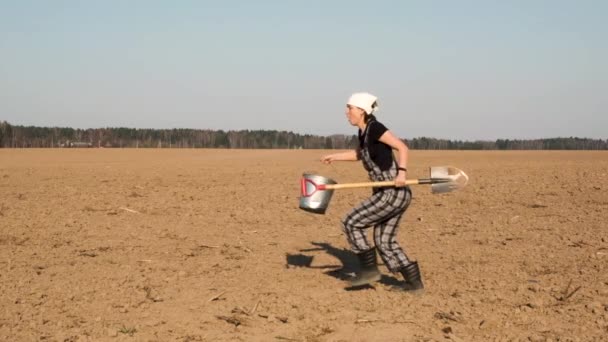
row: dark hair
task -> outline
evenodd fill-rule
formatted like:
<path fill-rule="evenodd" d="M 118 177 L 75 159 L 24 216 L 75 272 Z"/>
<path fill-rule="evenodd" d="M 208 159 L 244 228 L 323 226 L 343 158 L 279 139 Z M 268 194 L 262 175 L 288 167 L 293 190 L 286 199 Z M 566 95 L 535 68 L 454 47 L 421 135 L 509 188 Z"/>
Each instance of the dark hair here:
<path fill-rule="evenodd" d="M 364 119 L 364 123 L 367 123 L 372 120 L 376 120 L 376 118 L 373 114 L 369 114 L 365 113 Z"/>
<path fill-rule="evenodd" d="M 365 111 L 364 122 L 364 123 L 368 123 L 371 120 L 376 120 L 375 116 L 373 114 L 369 114 L 366 112 Z M 376 100 L 371 106 L 372 110 L 376 108 L 378 105 Z"/>

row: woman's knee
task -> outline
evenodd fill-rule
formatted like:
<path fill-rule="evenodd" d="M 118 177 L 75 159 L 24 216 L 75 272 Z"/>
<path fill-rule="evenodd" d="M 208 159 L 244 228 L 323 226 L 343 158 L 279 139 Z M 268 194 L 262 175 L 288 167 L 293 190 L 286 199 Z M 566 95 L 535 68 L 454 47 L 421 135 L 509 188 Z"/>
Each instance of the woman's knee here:
<path fill-rule="evenodd" d="M 362 228 L 360 224 L 354 219 L 350 216 L 345 216 L 341 221 L 341 225 L 344 232 L 350 232 L 356 229 L 358 229 Z"/>

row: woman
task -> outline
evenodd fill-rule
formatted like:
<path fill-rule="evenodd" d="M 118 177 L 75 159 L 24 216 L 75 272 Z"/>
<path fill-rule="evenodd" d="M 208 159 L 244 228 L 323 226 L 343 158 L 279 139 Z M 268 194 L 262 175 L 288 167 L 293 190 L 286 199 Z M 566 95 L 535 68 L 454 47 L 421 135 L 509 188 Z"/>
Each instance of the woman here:
<path fill-rule="evenodd" d="M 399 223 L 411 201 L 412 195 L 409 187 L 405 186 L 407 170 L 408 154 L 408 147 L 382 124 L 378 122 L 373 114 L 378 108 L 377 97 L 368 93 L 355 93 L 348 99 L 346 113 L 350 125 L 358 127 L 359 144 L 357 149 L 345 152 L 326 155 L 321 158 L 322 163 L 330 163 L 334 161 L 352 161 L 361 160 L 372 181 L 396 180 L 396 187 L 374 188 L 371 196 L 352 209 L 342 220 L 342 226 L 352 250 L 358 257 L 361 269 L 351 282 L 352 287 L 366 285 L 381 279 L 381 275 L 376 264 L 376 248 L 389 270 L 394 273 L 401 273 L 406 281 L 396 289 L 419 292 L 424 289 L 417 262 L 410 261 L 396 240 Z M 375 247 L 370 247 L 364 229 L 374 226 L 374 239 Z M 395 161 L 393 150 L 397 151 L 398 157 Z"/>

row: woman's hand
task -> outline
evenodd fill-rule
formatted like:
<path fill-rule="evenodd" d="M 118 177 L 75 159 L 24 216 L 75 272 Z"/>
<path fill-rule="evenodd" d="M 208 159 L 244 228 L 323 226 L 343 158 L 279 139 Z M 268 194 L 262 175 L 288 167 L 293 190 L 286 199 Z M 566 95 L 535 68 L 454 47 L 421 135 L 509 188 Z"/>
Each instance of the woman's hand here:
<path fill-rule="evenodd" d="M 328 155 L 326 155 L 321 158 L 321 162 L 325 164 L 331 164 L 331 162 L 335 160 L 335 156 L 332 154 Z"/>
<path fill-rule="evenodd" d="M 399 170 L 397 176 L 395 180 L 395 183 L 397 187 L 401 187 L 406 186 L 406 172 L 402 170 Z"/>

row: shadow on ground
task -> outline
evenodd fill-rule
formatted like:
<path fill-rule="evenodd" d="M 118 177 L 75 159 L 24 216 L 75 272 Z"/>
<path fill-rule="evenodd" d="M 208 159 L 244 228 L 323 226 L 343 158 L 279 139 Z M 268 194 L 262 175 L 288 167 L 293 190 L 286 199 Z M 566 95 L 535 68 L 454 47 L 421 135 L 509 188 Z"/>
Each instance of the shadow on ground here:
<path fill-rule="evenodd" d="M 329 242 L 310 242 L 315 247 L 300 250 L 301 254 L 286 254 L 286 267 L 302 267 L 314 269 L 329 269 L 323 273 L 346 282 L 356 273 L 359 268 L 359 263 L 355 254 L 348 250 L 334 247 Z M 307 255 L 314 252 L 324 252 L 336 258 L 342 264 L 338 265 L 323 265 L 313 266 L 314 255 Z M 397 285 L 401 282 L 396 278 L 390 275 L 383 274 L 380 283 L 386 285 Z M 347 287 L 346 290 L 357 290 L 369 288 L 375 288 L 371 285 L 357 287 Z"/>

